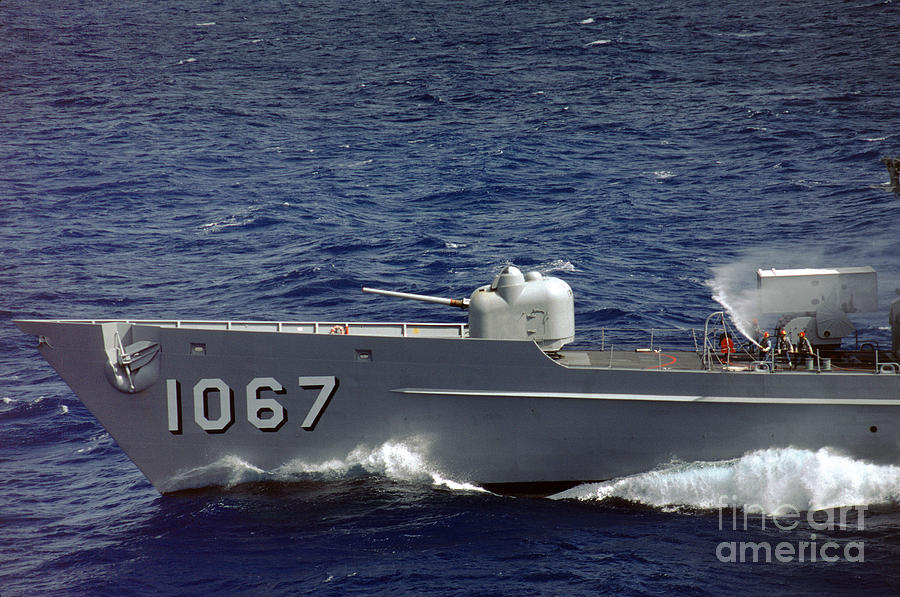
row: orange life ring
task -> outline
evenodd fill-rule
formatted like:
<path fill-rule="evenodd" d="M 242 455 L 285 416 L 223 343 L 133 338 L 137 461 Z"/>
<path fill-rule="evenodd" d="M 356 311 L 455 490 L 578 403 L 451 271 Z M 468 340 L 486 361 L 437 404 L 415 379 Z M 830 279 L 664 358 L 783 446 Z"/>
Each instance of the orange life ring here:
<path fill-rule="evenodd" d="M 337 324 L 331 327 L 330 334 L 345 335 L 349 333 L 348 325 Z"/>

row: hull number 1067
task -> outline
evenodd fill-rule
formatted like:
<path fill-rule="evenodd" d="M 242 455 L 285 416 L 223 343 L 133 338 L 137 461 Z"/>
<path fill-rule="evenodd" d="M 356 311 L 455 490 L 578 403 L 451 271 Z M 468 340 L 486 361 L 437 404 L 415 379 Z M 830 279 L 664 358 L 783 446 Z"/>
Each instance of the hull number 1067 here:
<path fill-rule="evenodd" d="M 193 387 L 192 400 L 194 422 L 207 433 L 224 433 L 235 423 L 235 392 L 220 378 L 206 378 L 198 381 Z M 245 393 L 247 421 L 262 431 L 276 432 L 287 422 L 288 410 L 270 394 L 283 395 L 287 393 L 283 385 L 272 377 L 257 377 L 247 384 Z M 298 379 L 298 386 L 305 390 L 319 389 L 318 394 L 301 425 L 303 429 L 310 431 L 314 429 L 340 384 L 335 376 L 305 376 Z M 183 412 L 181 384 L 177 379 L 166 379 L 168 430 L 174 434 L 180 434 L 183 430 L 182 416 Z"/>

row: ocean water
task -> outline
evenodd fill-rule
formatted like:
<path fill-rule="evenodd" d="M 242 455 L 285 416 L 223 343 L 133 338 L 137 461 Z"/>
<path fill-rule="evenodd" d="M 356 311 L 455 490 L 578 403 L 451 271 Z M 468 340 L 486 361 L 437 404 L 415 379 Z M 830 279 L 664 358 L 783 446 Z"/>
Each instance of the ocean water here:
<path fill-rule="evenodd" d="M 0 595 L 393 594 L 477 595 L 668 594 L 897 594 L 900 590 L 900 468 L 849 460 L 839 453 L 774 447 L 723 462 L 661 462 L 657 469 L 541 499 L 501 497 L 431 469 L 412 445 L 389 443 L 315 469 L 260 479 L 249 466 L 235 461 L 230 487 L 160 497 L 11 322 L 14 317 L 454 320 L 458 312 L 362 294 L 362 284 L 445 296 L 464 297 L 508 263 L 563 277 L 575 290 L 578 343 L 597 342 L 606 328 L 694 327 L 723 303 L 736 306 L 756 267 L 874 266 L 878 271 L 881 312 L 854 317 L 861 336 L 888 343 L 886 308 L 900 284 L 900 196 L 887 190 L 882 156 L 900 154 L 900 2 L 868 0 L 804 2 L 699 2 L 376 1 L 66 2 L 8 0 L 0 4 L 0 530 Z M 745 542 L 795 550 L 791 561 L 741 561 Z"/>

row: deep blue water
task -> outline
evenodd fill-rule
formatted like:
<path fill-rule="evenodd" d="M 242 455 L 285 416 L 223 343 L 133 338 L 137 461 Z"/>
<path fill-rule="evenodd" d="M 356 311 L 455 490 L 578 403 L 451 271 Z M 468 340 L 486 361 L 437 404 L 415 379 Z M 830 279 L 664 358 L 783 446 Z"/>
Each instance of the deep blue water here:
<path fill-rule="evenodd" d="M 237 485 L 229 489 L 160 497 L 10 321 L 15 317 L 454 320 L 439 308 L 360 294 L 362 284 L 461 298 L 509 263 L 562 276 L 575 290 L 579 342 L 597 341 L 604 326 L 691 326 L 718 308 L 707 280 L 751 282 L 755 267 L 874 266 L 884 312 L 900 282 L 900 198 L 882 187 L 888 176 L 879 158 L 900 153 L 900 2 L 866 0 L 805 2 L 434 2 L 259 1 L 94 3 L 6 0 L 0 8 L 0 595 L 317 594 L 895 594 L 900 590 L 900 472 L 830 454 L 769 450 L 727 463 L 661 463 L 662 470 L 600 486 L 583 486 L 563 500 L 507 498 L 440 482 L 409 453 L 380 454 L 304 482 Z M 736 531 L 713 505 L 720 495 L 734 495 L 739 503 L 796 504 L 800 509 L 865 503 L 864 522 L 817 532 L 806 522 L 790 532 L 759 524 Z M 864 543 L 864 561 L 723 563 L 716 555 L 722 541 L 798 542 Z M 861 334 L 886 343 L 886 313 L 855 318 Z"/>

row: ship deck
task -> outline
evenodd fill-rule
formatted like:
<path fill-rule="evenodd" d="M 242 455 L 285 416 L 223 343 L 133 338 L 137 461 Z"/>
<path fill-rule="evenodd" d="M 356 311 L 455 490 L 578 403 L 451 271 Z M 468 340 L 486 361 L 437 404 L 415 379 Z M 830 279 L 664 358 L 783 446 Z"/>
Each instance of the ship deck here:
<path fill-rule="evenodd" d="M 770 370 L 759 367 L 760 363 L 743 349 L 727 357 L 714 350 L 707 350 L 713 361 L 712 367 L 705 366 L 701 350 L 659 348 L 661 332 L 673 332 L 681 341 L 672 342 L 684 346 L 692 341 L 697 348 L 698 338 L 696 331 L 680 329 L 670 330 L 658 329 L 640 330 L 648 334 L 650 348 L 616 349 L 606 342 L 608 330 L 603 329 L 603 338 L 599 349 L 571 347 L 549 354 L 559 365 L 575 369 L 612 369 L 735 372 L 757 372 Z M 20 320 L 60 323 L 90 324 L 117 323 L 152 326 L 164 328 L 298 334 L 311 334 L 416 338 L 469 339 L 468 325 L 463 323 L 357 322 L 190 320 L 88 319 L 47 319 L 43 320 Z M 830 354 L 831 362 L 825 370 L 834 370 L 847 372 L 900 373 L 900 364 L 894 361 L 898 357 L 882 351 L 866 352 L 857 350 Z M 823 370 L 821 361 L 809 368 L 794 357 L 795 367 L 780 359 L 775 364 L 774 371 L 804 373 Z"/>
<path fill-rule="evenodd" d="M 617 368 L 651 370 L 655 369 L 670 370 L 690 370 L 695 371 L 704 370 L 701 360 L 697 353 L 692 351 L 620 350 L 560 350 L 556 359 L 559 364 L 572 368 Z M 749 366 L 749 363 L 741 363 L 742 367 Z"/>
<path fill-rule="evenodd" d="M 620 369 L 701 371 L 727 373 L 732 372 L 749 372 L 762 373 L 771 370 L 759 365 L 765 365 L 745 354 L 737 353 L 726 359 L 724 355 L 715 353 L 713 366 L 709 368 L 705 366 L 699 353 L 688 350 L 611 350 L 572 349 L 559 351 L 554 357 L 557 363 L 573 369 Z M 794 356 L 794 366 L 779 358 L 775 364 L 775 372 L 804 374 L 823 370 L 850 373 L 900 373 L 900 366 L 894 362 L 873 360 L 874 353 L 849 352 L 839 355 L 833 354 L 825 370 L 821 361 L 813 361 L 809 368 L 805 359 L 800 361 Z"/>

